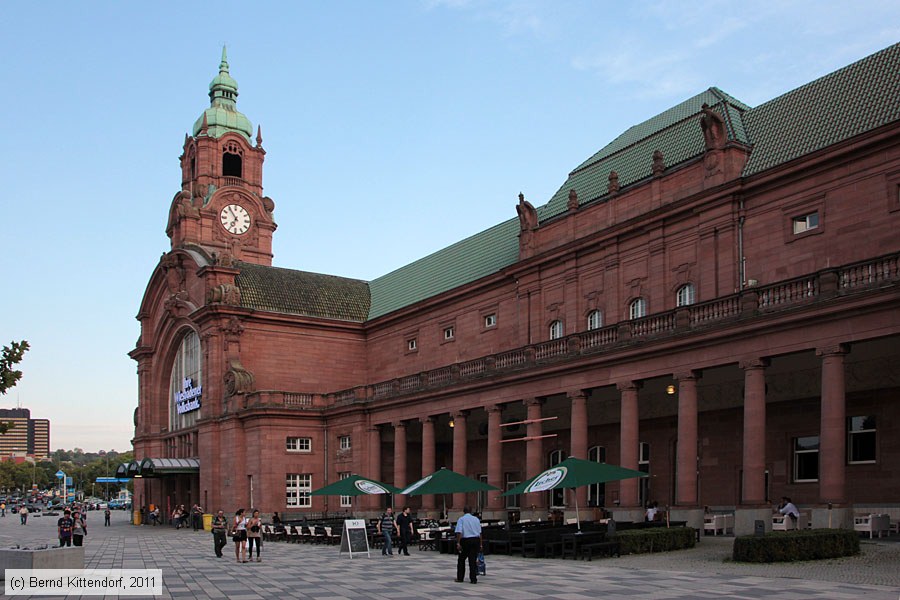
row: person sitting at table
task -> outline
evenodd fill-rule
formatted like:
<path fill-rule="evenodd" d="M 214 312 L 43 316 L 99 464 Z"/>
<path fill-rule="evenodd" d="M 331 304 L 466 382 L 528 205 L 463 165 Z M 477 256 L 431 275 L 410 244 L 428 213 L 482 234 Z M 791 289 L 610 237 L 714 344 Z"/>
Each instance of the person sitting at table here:
<path fill-rule="evenodd" d="M 782 500 L 777 509 L 778 513 L 789 516 L 790 517 L 795 528 L 800 515 L 796 505 L 794 505 L 789 497 L 783 495 Z"/>

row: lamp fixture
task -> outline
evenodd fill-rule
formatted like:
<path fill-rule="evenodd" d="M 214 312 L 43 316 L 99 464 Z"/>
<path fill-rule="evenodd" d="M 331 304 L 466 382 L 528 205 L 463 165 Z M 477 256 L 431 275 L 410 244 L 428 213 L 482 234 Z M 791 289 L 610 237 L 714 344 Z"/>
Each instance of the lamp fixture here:
<path fill-rule="evenodd" d="M 669 395 L 674 395 L 676 391 L 676 389 L 674 385 L 671 384 L 666 387 L 666 393 Z"/>
<path fill-rule="evenodd" d="M 455 426 L 455 422 L 452 416 L 449 421 L 449 426 L 450 428 L 454 428 Z"/>

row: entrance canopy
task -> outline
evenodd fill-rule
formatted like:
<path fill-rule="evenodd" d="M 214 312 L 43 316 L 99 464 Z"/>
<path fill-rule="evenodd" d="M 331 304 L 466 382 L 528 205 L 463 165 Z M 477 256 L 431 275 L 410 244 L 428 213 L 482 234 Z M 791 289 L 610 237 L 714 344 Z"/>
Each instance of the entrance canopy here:
<path fill-rule="evenodd" d="M 136 461 L 120 464 L 116 471 L 116 477 L 129 479 L 147 477 L 162 477 L 170 475 L 199 473 L 199 459 L 193 458 L 146 458 L 138 462 Z"/>

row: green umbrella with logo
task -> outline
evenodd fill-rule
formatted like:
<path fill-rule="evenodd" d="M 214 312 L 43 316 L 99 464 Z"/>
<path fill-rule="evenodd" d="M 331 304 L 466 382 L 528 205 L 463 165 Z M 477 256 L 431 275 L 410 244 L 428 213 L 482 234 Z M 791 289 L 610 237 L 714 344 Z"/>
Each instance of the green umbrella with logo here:
<path fill-rule="evenodd" d="M 501 496 L 510 496 L 525 493 L 540 492 L 558 488 L 574 488 L 582 486 L 634 478 L 647 477 L 646 473 L 614 465 L 570 457 L 550 468 L 505 492 Z M 578 514 L 577 495 L 576 497 L 576 517 L 580 531 L 580 521 Z"/>
<path fill-rule="evenodd" d="M 357 475 L 350 476 L 311 492 L 310 495 L 352 496 L 386 494 L 394 494 L 399 492 L 399 489 L 391 485 Z"/>
<path fill-rule="evenodd" d="M 427 476 L 399 491 L 398 494 L 411 495 L 449 494 L 497 490 L 500 489 L 487 483 L 470 478 L 445 468 L 441 469 Z M 446 504 L 444 500 L 444 514 L 446 514 Z"/>

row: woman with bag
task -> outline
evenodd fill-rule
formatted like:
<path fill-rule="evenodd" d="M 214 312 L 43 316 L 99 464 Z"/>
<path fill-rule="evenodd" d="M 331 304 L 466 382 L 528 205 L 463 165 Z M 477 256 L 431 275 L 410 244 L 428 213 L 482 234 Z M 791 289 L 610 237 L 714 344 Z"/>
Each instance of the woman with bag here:
<path fill-rule="evenodd" d="M 257 553 L 256 562 L 261 562 L 260 554 L 261 548 L 261 543 L 262 539 L 261 534 L 262 523 L 260 517 L 260 511 L 257 509 L 253 509 L 252 516 L 247 523 L 248 549 L 248 557 L 252 562 L 254 544 L 256 545 Z"/>
<path fill-rule="evenodd" d="M 76 510 L 73 515 L 72 538 L 72 542 L 74 546 L 82 546 L 84 537 L 87 535 L 86 519 L 80 512 Z"/>
<path fill-rule="evenodd" d="M 235 514 L 232 527 L 232 538 L 235 544 L 235 549 L 236 559 L 238 563 L 244 563 L 248 562 L 246 558 L 247 544 L 247 526 L 248 520 L 244 515 L 244 509 L 240 508 Z"/>

